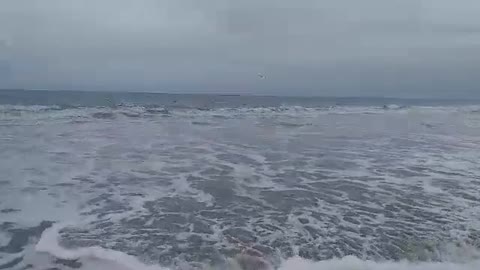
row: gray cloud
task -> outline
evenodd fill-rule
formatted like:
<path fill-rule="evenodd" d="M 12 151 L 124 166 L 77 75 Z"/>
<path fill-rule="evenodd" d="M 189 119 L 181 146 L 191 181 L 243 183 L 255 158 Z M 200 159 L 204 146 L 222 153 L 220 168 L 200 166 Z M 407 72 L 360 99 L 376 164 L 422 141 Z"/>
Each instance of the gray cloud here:
<path fill-rule="evenodd" d="M 453 1 L 449 0 L 339 0 L 335 1 L 317 0 L 288 1 L 284 0 L 213 0 L 207 1 L 185 0 L 144 0 L 138 1 L 116 0 L 2 0 L 0 6 L 0 87 L 163 91 L 170 92 L 232 92 L 266 94 L 419 96 L 452 97 L 480 96 L 478 74 L 480 54 L 480 2 L 472 0 Z M 255 76 L 258 72 L 267 74 L 267 80 L 260 80 Z"/>

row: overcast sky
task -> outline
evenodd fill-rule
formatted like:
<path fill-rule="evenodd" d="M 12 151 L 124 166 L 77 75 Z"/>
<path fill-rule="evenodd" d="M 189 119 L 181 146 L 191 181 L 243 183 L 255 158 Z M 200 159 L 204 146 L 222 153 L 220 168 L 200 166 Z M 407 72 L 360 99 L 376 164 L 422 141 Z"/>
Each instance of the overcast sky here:
<path fill-rule="evenodd" d="M 210 92 L 291 95 L 428 97 L 480 97 L 480 0 L 217 0 L 0 0 L 0 88 L 12 88 L 181 92 Z M 259 78 L 258 73 L 265 74 L 265 79 Z"/>

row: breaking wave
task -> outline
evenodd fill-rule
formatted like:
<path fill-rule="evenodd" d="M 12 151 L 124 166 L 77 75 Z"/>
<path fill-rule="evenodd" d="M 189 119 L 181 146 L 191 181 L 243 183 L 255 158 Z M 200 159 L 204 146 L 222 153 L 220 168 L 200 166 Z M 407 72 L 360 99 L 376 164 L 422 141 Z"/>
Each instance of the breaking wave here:
<path fill-rule="evenodd" d="M 226 107 L 222 108 L 184 107 L 172 107 L 129 105 L 117 105 L 119 106 L 107 107 L 61 106 L 57 105 L 48 106 L 38 105 L 0 105 L 0 120 L 9 120 L 28 119 L 32 120 L 61 119 L 79 119 L 77 118 L 92 119 L 111 120 L 117 118 L 140 118 L 160 116 L 193 117 L 201 116 L 227 119 L 233 118 L 275 116 L 298 117 L 316 117 L 322 115 L 351 115 L 397 113 L 450 113 L 454 112 L 465 113 L 475 113 L 479 110 L 471 106 L 457 107 L 453 106 L 439 107 L 414 106 L 386 105 L 382 107 L 374 106 L 337 106 L 315 107 L 293 106 L 261 107 Z"/>
<path fill-rule="evenodd" d="M 226 259 L 225 264 L 219 265 L 204 265 L 200 269 L 251 270 L 267 270 L 271 269 L 286 270 L 467 270 L 480 269 L 480 253 L 472 247 L 466 246 L 452 245 L 443 260 L 433 261 L 410 261 L 406 260 L 396 261 L 380 261 L 366 260 L 353 256 L 348 256 L 328 260 L 314 261 L 302 258 L 297 255 L 284 259 L 280 259 L 275 266 L 264 262 L 262 258 L 249 256 L 253 259 L 242 260 L 239 264 L 238 257 L 231 259 Z M 171 268 L 154 264 L 145 263 L 134 256 L 121 252 L 96 246 L 83 248 L 69 249 L 62 247 L 59 242 L 60 232 L 64 225 L 56 224 L 44 231 L 35 248 L 37 255 L 42 254 L 50 258 L 49 263 L 43 263 L 47 267 L 59 267 L 66 266 L 80 269 L 97 270 L 167 270 Z M 177 269 L 194 269 L 191 265 L 186 264 L 174 267 Z M 39 262 L 31 261 L 26 262 L 39 266 Z M 39 259 L 34 256 L 30 260 Z"/>

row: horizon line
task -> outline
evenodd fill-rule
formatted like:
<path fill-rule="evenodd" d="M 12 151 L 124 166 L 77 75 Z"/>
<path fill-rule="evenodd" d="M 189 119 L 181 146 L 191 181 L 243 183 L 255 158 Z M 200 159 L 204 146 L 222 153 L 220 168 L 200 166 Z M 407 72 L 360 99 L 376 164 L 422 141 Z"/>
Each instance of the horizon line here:
<path fill-rule="evenodd" d="M 207 92 L 155 92 L 140 90 L 142 91 L 122 90 L 96 90 L 84 89 L 80 90 L 68 89 L 35 89 L 13 88 L 0 88 L 0 91 L 28 91 L 35 92 L 33 91 L 44 92 L 70 92 L 101 93 L 118 93 L 141 94 L 175 95 L 201 95 L 240 97 L 265 97 L 288 98 L 314 98 L 337 99 L 387 99 L 410 100 L 451 101 L 480 101 L 480 98 L 464 98 L 442 97 L 405 97 L 383 96 L 351 96 L 345 95 L 345 96 L 313 95 L 282 95 L 266 94 L 244 93 Z"/>

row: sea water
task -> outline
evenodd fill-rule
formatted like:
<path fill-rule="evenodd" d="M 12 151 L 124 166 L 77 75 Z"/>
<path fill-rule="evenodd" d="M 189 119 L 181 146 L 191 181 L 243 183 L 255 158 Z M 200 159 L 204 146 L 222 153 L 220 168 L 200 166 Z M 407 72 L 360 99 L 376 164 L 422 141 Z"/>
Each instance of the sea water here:
<path fill-rule="evenodd" d="M 480 269 L 480 107 L 473 102 L 366 98 L 294 98 L 205 95 L 182 95 L 11 90 L 0 92 L 0 269 L 230 269 L 229 260 L 240 254 L 250 254 L 268 262 L 271 267 L 284 270 L 342 269 L 347 270 Z"/>

